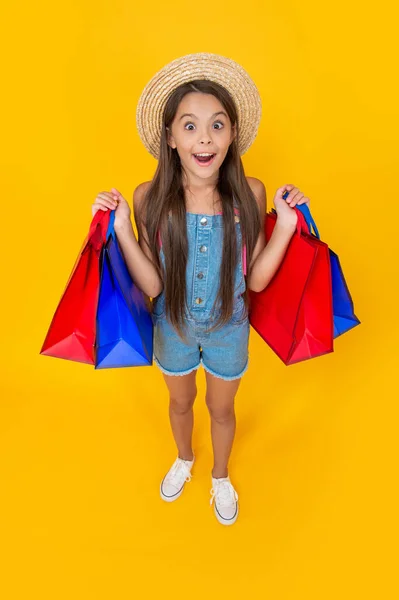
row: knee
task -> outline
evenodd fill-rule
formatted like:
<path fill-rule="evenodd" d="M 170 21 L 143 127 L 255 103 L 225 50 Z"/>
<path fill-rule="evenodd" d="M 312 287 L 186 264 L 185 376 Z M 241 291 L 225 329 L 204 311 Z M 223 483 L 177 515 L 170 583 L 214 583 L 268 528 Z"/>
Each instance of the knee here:
<path fill-rule="evenodd" d="M 170 410 L 177 414 L 183 415 L 192 409 L 196 396 L 196 391 L 192 393 L 184 395 L 174 396 L 170 395 Z"/>
<path fill-rule="evenodd" d="M 206 403 L 211 418 L 215 421 L 219 423 L 225 423 L 235 418 L 234 403 L 230 404 L 227 406 L 218 406 L 218 403 L 213 401 L 210 398 L 206 397 Z"/>

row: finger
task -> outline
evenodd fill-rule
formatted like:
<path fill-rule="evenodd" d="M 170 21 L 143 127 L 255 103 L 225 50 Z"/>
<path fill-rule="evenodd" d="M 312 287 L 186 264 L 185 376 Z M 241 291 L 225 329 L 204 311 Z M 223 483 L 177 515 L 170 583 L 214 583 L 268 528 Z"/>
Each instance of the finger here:
<path fill-rule="evenodd" d="M 122 195 L 116 188 L 111 188 L 111 192 L 118 197 Z"/>
<path fill-rule="evenodd" d="M 298 190 L 298 191 L 292 199 L 290 203 L 289 203 L 291 207 L 295 206 L 303 196 L 303 193 Z"/>
<path fill-rule="evenodd" d="M 118 204 L 124 200 L 123 196 L 121 194 L 117 193 L 109 193 L 108 196 L 114 201 Z M 111 189 L 116 189 L 114 188 L 113 188 Z"/>
<path fill-rule="evenodd" d="M 112 207 L 112 208 L 117 206 L 118 201 L 112 197 L 109 193 L 105 192 L 103 192 L 98 195 L 96 200 L 102 201 L 106 203 Z"/>
<path fill-rule="evenodd" d="M 117 205 L 110 201 L 102 201 L 100 204 L 105 207 L 112 210 L 116 209 Z"/>
<path fill-rule="evenodd" d="M 299 189 L 294 186 L 292 186 L 291 190 L 288 195 L 285 199 L 286 203 L 289 204 L 291 204 L 290 203 L 298 190 Z"/>
<path fill-rule="evenodd" d="M 287 198 L 285 198 L 285 202 L 286 200 L 287 202 L 288 198 L 292 198 L 292 196 L 297 188 L 291 183 L 286 184 L 288 185 L 283 186 L 282 190 L 283 190 L 281 195 L 283 196 L 286 191 L 289 192 Z"/>
<path fill-rule="evenodd" d="M 111 201 L 107 200 L 97 200 L 95 203 L 95 205 L 108 209 L 114 210 L 117 207 Z"/>
<path fill-rule="evenodd" d="M 286 190 L 287 191 L 291 192 L 294 188 L 295 186 L 292 184 L 287 184 L 283 186 L 279 188 L 278 189 L 282 196 Z"/>
<path fill-rule="evenodd" d="M 96 197 L 100 198 L 107 199 L 114 201 L 117 201 L 118 198 L 119 197 L 114 194 L 112 194 L 109 192 L 102 192 Z"/>
<path fill-rule="evenodd" d="M 310 202 L 310 199 L 306 197 L 304 197 L 299 203 L 298 201 L 299 206 L 301 204 L 306 204 Z"/>

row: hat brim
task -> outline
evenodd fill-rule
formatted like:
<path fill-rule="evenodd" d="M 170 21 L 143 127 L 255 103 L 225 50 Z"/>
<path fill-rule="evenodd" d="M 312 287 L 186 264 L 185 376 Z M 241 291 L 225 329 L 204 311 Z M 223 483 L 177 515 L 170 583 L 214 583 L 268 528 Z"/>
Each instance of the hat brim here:
<path fill-rule="evenodd" d="M 152 77 L 143 90 L 138 101 L 136 112 L 136 123 L 139 135 L 144 145 L 154 158 L 159 159 L 160 139 L 163 113 L 167 100 L 175 89 L 180 85 L 196 79 L 204 79 L 216 82 L 225 88 L 233 98 L 237 109 L 239 129 L 238 148 L 240 155 L 244 154 L 252 144 L 257 134 L 262 112 L 261 98 L 257 87 L 244 68 L 232 59 L 213 53 L 194 53 L 176 59 L 166 65 Z"/>

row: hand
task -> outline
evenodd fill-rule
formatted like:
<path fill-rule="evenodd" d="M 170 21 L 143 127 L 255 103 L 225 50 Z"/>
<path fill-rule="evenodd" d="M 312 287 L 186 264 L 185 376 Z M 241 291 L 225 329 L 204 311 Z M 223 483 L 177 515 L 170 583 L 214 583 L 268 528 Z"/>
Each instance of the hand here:
<path fill-rule="evenodd" d="M 126 221 L 130 221 L 131 210 L 127 202 L 119 191 L 115 188 L 111 188 L 111 192 L 102 192 L 97 196 L 93 205 L 92 206 L 92 216 L 94 216 L 99 209 L 104 211 L 111 210 L 115 210 L 115 216 L 114 229 L 121 223 Z"/>
<path fill-rule="evenodd" d="M 277 189 L 274 199 L 274 203 L 280 224 L 282 224 L 288 228 L 292 228 L 295 230 L 297 224 L 298 216 L 295 210 L 295 205 L 299 205 L 309 203 L 310 199 L 303 194 L 298 188 L 291 184 L 287 184 Z M 287 197 L 284 201 L 283 196 L 286 191 L 290 191 Z"/>

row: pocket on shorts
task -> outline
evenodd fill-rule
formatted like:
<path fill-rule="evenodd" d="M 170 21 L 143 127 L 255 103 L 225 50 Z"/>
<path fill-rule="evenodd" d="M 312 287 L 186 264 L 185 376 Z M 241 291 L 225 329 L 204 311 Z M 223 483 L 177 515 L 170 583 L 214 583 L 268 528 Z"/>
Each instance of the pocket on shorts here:
<path fill-rule="evenodd" d="M 248 320 L 248 311 L 245 304 L 243 297 L 239 296 L 234 305 L 233 310 L 230 322 L 232 324 L 241 324 Z"/>
<path fill-rule="evenodd" d="M 161 292 L 161 294 L 154 298 L 153 297 L 152 304 L 152 317 L 154 322 L 165 316 L 165 300 L 163 292 Z"/>

